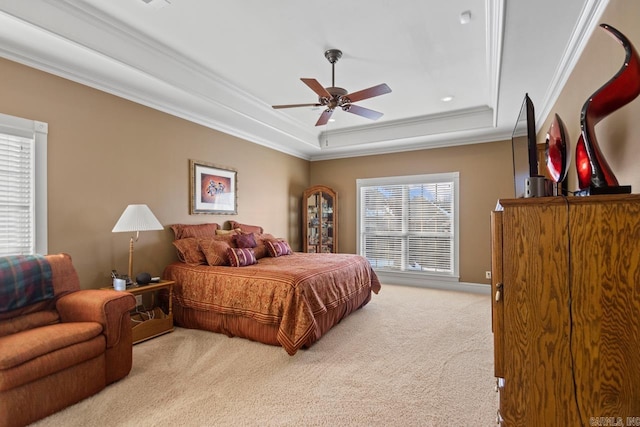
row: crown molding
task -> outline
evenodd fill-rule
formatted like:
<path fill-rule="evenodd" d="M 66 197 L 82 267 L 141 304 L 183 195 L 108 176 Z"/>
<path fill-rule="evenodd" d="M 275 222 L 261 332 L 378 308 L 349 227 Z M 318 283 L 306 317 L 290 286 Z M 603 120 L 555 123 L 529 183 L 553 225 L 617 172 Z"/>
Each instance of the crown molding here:
<path fill-rule="evenodd" d="M 349 146 L 367 145 L 384 142 L 394 142 L 437 135 L 443 135 L 465 131 L 472 129 L 478 129 L 492 126 L 493 118 L 493 109 L 485 106 L 411 118 L 407 119 L 370 124 L 366 126 L 353 127 L 322 132 L 319 139 L 322 150 L 332 149 Z"/>
<path fill-rule="evenodd" d="M 230 84 L 202 66 L 165 46 L 145 37 L 135 30 L 113 20 L 86 4 L 78 5 L 65 0 L 53 1 L 44 0 L 41 8 L 28 7 L 27 2 L 17 2 L 0 13 L 0 54 L 4 57 L 23 64 L 109 93 L 132 101 L 294 156 L 308 159 L 310 154 L 319 149 L 316 134 L 307 127 L 278 114 L 263 102 Z M 71 16 L 76 24 L 60 28 L 50 22 L 61 22 L 44 18 L 61 13 Z M 92 38 L 81 43 L 72 39 L 72 33 L 80 30 L 87 25 Z M 136 45 L 135 54 L 126 54 L 132 50 L 122 47 Z"/>
<path fill-rule="evenodd" d="M 504 0 L 486 0 L 487 26 L 487 64 L 489 64 L 488 72 L 490 84 L 490 99 L 494 108 L 493 125 L 497 127 L 498 116 L 500 81 L 501 74 L 502 52 L 504 33 Z"/>
<path fill-rule="evenodd" d="M 536 128 L 546 120 L 571 74 L 594 30 L 597 26 L 610 0 L 588 0 L 582 10 L 577 23 L 572 33 L 566 49 L 555 72 L 548 90 L 543 98 L 542 107 L 538 116 Z"/>
<path fill-rule="evenodd" d="M 376 143 L 367 144 L 366 146 L 345 146 L 322 151 L 311 156 L 311 161 L 315 161 L 328 160 L 394 153 L 440 148 L 500 141 L 511 140 L 512 133 L 512 129 L 490 127 L 486 128 L 478 129 L 426 136 L 420 136 L 403 139 L 387 140 Z"/>
<path fill-rule="evenodd" d="M 505 0 L 487 0 L 487 37 L 491 84 L 490 99 L 493 105 L 391 122 L 384 122 L 320 133 L 287 115 L 279 114 L 267 104 L 226 81 L 206 67 L 163 44 L 150 39 L 136 29 L 115 20 L 87 3 L 68 0 L 39 0 L 36 8 L 31 1 L 9 2 L 0 13 L 0 55 L 17 62 L 100 90 L 266 147 L 303 159 L 314 160 L 386 153 L 509 139 L 512 132 L 497 128 L 497 112 L 504 26 Z M 609 0 L 590 0 L 584 9 L 562 63 L 542 105 L 540 117 L 543 121 L 558 96 L 606 5 Z M 72 19 L 73 25 L 60 26 L 57 22 L 68 22 L 61 19 L 51 19 L 61 15 Z M 79 42 L 73 34 L 86 34 L 86 38 Z M 135 45 L 135 50 L 125 49 Z"/>

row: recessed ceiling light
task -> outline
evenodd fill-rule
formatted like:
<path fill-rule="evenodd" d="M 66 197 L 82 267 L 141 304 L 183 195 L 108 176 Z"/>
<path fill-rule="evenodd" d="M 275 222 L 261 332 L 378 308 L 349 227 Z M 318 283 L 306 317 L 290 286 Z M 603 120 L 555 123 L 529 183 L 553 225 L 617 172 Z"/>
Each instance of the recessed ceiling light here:
<path fill-rule="evenodd" d="M 140 0 L 144 3 L 153 7 L 158 8 L 162 8 L 166 6 L 171 5 L 171 1 L 169 0 Z"/>
<path fill-rule="evenodd" d="M 335 120 L 336 119 L 333 118 L 329 119 L 329 122 L 335 122 Z"/>
<path fill-rule="evenodd" d="M 443 102 L 449 102 L 453 100 L 455 98 L 452 96 L 444 96 L 446 97 L 442 97 L 441 100 Z"/>
<path fill-rule="evenodd" d="M 464 25 L 469 23 L 471 19 L 471 12 L 468 10 L 463 12 L 460 15 L 460 23 Z"/>

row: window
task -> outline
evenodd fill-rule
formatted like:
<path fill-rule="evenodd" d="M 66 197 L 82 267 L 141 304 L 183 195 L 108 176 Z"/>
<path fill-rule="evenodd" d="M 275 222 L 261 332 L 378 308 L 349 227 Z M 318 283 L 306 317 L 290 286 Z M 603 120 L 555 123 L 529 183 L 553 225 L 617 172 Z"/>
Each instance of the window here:
<path fill-rule="evenodd" d="M 367 258 L 377 273 L 403 274 L 425 276 L 436 276 L 444 280 L 458 279 L 458 191 L 459 173 L 450 173 L 366 179 L 357 180 L 358 194 L 358 228 L 359 232 L 358 253 Z"/>
<path fill-rule="evenodd" d="M 47 253 L 47 134 L 47 124 L 6 115 L 0 113 L 0 256 L 19 254 Z"/>

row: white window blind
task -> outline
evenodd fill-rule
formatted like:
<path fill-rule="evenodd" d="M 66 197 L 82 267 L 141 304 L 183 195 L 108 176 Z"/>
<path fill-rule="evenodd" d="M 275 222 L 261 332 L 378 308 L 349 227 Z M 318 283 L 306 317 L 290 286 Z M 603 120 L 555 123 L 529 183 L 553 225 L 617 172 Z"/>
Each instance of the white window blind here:
<path fill-rule="evenodd" d="M 46 123 L 0 114 L 0 256 L 22 254 L 47 253 L 47 137 L 48 127 Z"/>
<path fill-rule="evenodd" d="M 457 276 L 457 189 L 458 175 L 455 173 L 358 180 L 359 192 L 359 224 L 360 236 L 359 253 L 367 258 L 376 271 L 410 272 L 446 276 Z"/>
<path fill-rule="evenodd" d="M 0 255 L 23 254 L 33 254 L 34 226 L 33 216 L 34 196 L 33 186 L 34 182 L 34 167 L 33 148 L 34 140 L 0 133 Z"/>

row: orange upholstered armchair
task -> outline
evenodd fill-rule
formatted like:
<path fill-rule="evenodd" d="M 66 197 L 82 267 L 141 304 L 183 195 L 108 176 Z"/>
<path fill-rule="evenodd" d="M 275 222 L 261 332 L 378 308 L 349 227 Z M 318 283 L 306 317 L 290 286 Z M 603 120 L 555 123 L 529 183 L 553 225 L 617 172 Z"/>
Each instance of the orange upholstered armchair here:
<path fill-rule="evenodd" d="M 100 391 L 107 385 L 128 375 L 132 365 L 132 335 L 129 311 L 136 306 L 133 294 L 108 290 L 80 290 L 79 280 L 70 256 L 66 254 L 57 255 L 0 257 L 0 427 L 23 426 L 60 410 Z"/>

